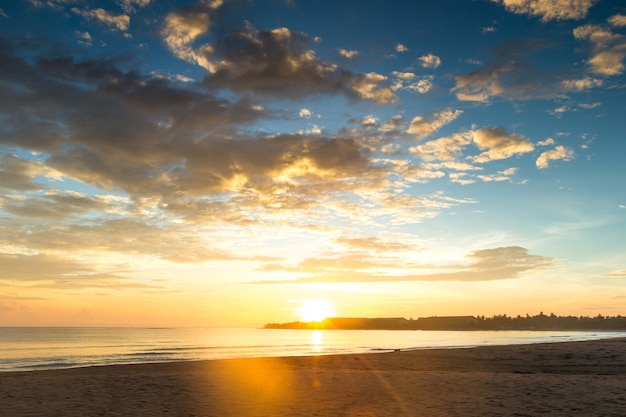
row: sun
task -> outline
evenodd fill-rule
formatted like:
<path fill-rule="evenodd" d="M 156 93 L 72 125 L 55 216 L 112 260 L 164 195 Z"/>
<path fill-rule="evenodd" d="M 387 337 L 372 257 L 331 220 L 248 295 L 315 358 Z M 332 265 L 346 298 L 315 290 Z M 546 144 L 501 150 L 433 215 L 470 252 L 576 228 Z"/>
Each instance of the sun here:
<path fill-rule="evenodd" d="M 296 309 L 298 316 L 305 322 L 320 322 L 327 318 L 335 315 L 333 307 L 327 300 L 319 299 L 311 299 L 307 300 L 304 300 L 301 306 Z"/>

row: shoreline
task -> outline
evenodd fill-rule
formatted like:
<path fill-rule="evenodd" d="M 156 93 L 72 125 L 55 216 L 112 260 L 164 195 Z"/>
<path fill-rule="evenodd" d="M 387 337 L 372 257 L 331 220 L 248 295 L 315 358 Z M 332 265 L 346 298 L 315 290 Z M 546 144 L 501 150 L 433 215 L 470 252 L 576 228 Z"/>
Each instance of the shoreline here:
<path fill-rule="evenodd" d="M 312 331 L 308 330 L 222 329 L 214 334 L 212 329 L 199 329 L 200 333 L 165 329 L 165 333 L 118 332 L 114 330 L 112 339 L 107 338 L 108 333 L 88 328 L 94 334 L 83 342 L 97 347 L 96 355 L 85 353 L 79 340 L 86 337 L 82 334 L 72 343 L 52 346 L 49 357 L 44 347 L 34 352 L 31 346 L 37 339 L 28 332 L 27 343 L 11 347 L 11 334 L 2 335 L 9 343 L 5 361 L 0 361 L 0 374 L 8 372 L 30 372 L 34 371 L 145 363 L 161 363 L 257 357 L 304 356 L 374 353 L 431 349 L 447 349 L 518 344 L 531 344 L 594 340 L 606 338 L 626 337 L 626 332 L 602 331 L 587 332 L 553 331 L 442 331 L 443 335 L 439 336 L 439 331 L 419 331 L 417 335 L 404 337 L 407 331 L 346 330 Z M 64 333 L 45 335 L 40 337 L 56 337 L 61 340 L 74 340 Z M 262 341 L 257 348 L 246 344 L 250 337 Z M 144 348 L 135 348 L 131 342 L 143 343 Z M 121 336 L 122 340 L 120 345 L 110 342 Z M 227 340 L 232 341 L 214 344 L 213 340 Z M 23 335 L 18 332 L 15 336 L 19 341 Z M 158 338 L 154 343 L 149 341 Z M 63 349 L 57 350 L 60 345 Z"/>
<path fill-rule="evenodd" d="M 461 348 L 406 350 L 378 353 L 227 359 L 98 366 L 64 369 L 11 372 L 0 373 L 0 415 L 23 417 L 36 415 L 57 416 L 135 415 L 146 416 L 405 416 L 501 416 L 514 415 L 537 416 L 548 414 L 552 416 L 623 416 L 626 404 L 626 338 L 608 338 L 588 341 L 574 341 Z"/>

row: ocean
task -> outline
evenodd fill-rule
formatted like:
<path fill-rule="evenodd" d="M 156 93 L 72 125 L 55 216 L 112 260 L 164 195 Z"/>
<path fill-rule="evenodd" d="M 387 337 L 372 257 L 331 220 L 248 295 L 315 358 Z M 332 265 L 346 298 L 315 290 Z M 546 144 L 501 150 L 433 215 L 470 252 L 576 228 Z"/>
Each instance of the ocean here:
<path fill-rule="evenodd" d="M 468 347 L 487 345 L 504 345 L 589 340 L 613 337 L 626 337 L 626 332 L 511 331 L 418 331 L 354 330 L 298 330 L 187 328 L 120 328 L 0 327 L 0 372 L 66 368 L 138 363 L 204 360 L 247 357 L 290 356 L 360 353 L 372 353 L 398 350 Z"/>

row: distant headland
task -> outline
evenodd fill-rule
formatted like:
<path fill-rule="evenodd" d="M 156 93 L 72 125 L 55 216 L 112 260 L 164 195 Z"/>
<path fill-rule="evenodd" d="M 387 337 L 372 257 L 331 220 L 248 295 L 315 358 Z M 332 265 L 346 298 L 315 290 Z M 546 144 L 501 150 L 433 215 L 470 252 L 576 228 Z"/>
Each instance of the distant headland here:
<path fill-rule="evenodd" d="M 514 317 L 503 315 L 496 315 L 491 317 L 479 316 L 441 316 L 423 317 L 416 319 L 408 319 L 401 317 L 377 318 L 360 318 L 338 317 L 327 318 L 318 322 L 303 322 L 299 321 L 286 323 L 268 323 L 263 327 L 266 329 L 345 330 L 581 330 L 626 331 L 626 317 L 620 316 L 607 316 L 599 315 L 594 317 L 578 316 L 557 316 L 553 314 L 547 315 L 541 313 L 534 316 L 527 315 Z"/>

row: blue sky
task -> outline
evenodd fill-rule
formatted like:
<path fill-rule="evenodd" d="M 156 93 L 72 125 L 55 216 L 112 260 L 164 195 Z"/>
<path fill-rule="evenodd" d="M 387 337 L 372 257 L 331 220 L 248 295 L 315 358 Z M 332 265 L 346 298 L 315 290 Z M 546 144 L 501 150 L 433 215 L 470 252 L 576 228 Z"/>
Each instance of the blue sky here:
<path fill-rule="evenodd" d="M 339 316 L 394 316 L 536 314 L 541 311 L 565 315 L 622 315 L 626 290 L 625 110 L 626 4 L 613 0 L 337 1 L 153 1 L 0 0 L 0 284 L 0 325 L 150 325 L 251 326 L 297 319 L 306 305 L 323 305 Z"/>

